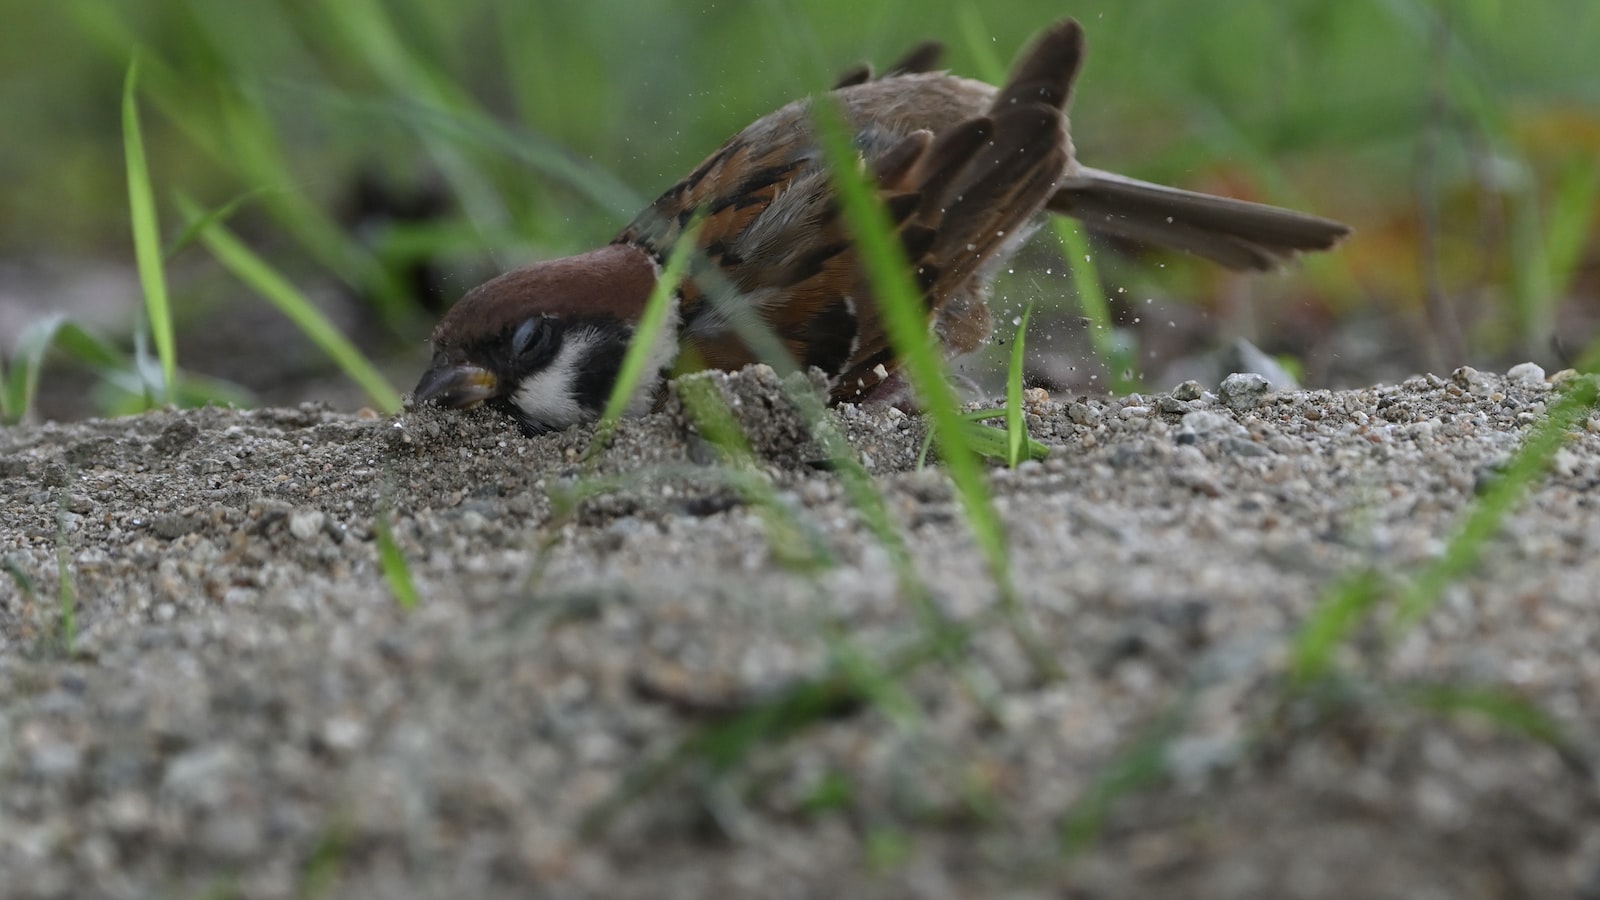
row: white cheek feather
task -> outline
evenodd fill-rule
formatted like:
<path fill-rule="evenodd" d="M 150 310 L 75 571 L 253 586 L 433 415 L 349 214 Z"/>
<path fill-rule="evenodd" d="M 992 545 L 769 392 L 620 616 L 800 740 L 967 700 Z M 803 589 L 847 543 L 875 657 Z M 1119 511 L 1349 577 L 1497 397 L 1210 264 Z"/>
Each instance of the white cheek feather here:
<path fill-rule="evenodd" d="M 555 430 L 595 418 L 600 410 L 587 410 L 578 402 L 576 380 L 592 353 L 603 352 L 601 333 L 585 328 L 568 333 L 557 356 L 542 370 L 525 378 L 510 400 L 531 419 Z M 661 379 L 660 371 L 671 365 L 678 351 L 680 318 L 678 301 L 674 297 L 657 339 L 647 358 L 644 374 L 625 407 L 625 414 L 632 416 L 642 415 L 650 410 Z"/>
<path fill-rule="evenodd" d="M 581 331 L 566 335 L 560 352 L 544 369 L 524 379 L 518 389 L 511 397 L 513 403 L 531 419 L 553 429 L 562 429 L 585 419 L 584 411 L 577 401 L 575 384 L 578 368 L 596 341 L 593 332 Z"/>

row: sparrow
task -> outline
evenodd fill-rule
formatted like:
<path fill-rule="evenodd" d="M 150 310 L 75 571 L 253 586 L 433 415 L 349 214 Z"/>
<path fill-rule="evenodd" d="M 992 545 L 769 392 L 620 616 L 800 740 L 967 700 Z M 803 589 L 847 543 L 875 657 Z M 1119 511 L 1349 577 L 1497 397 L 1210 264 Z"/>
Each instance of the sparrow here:
<path fill-rule="evenodd" d="M 515 269 L 470 290 L 445 314 L 432 336 L 433 358 L 412 399 L 460 409 L 487 404 L 512 416 L 529 436 L 596 419 L 612 391 L 623 356 L 669 252 L 693 220 L 701 222 L 687 275 L 676 289 L 666 323 L 649 352 L 648 374 L 628 399 L 629 415 L 651 410 L 672 374 L 709 368 L 731 370 L 762 360 L 746 341 L 751 323 L 769 330 L 795 365 L 825 372 L 832 402 L 862 402 L 895 397 L 898 363 L 834 192 L 828 166 L 813 132 L 812 102 L 836 103 L 925 299 L 929 327 L 950 357 L 971 351 L 993 330 L 987 301 L 991 279 L 1049 213 L 1071 215 L 1098 232 L 1196 254 L 1236 270 L 1269 270 L 1302 251 L 1328 250 L 1350 230 L 1338 222 L 1277 207 L 1161 186 L 1081 165 L 1075 159 L 1065 110 L 1084 55 L 1084 33 L 1076 20 L 1064 20 L 1046 29 L 1020 55 L 1003 87 L 936 71 L 941 48 L 932 42 L 921 45 L 877 78 L 864 66 L 850 71 L 822 98 L 795 101 L 745 127 L 648 207 L 606 247 Z"/>

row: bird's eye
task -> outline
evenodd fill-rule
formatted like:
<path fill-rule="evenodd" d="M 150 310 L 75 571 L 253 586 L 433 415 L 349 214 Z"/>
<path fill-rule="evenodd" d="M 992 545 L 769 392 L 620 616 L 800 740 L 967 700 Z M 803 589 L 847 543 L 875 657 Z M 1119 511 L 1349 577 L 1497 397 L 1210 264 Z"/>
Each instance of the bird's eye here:
<path fill-rule="evenodd" d="M 517 328 L 512 337 L 511 348 L 513 358 L 521 360 L 529 360 L 546 352 L 554 335 L 547 316 L 535 316 L 526 320 Z"/>

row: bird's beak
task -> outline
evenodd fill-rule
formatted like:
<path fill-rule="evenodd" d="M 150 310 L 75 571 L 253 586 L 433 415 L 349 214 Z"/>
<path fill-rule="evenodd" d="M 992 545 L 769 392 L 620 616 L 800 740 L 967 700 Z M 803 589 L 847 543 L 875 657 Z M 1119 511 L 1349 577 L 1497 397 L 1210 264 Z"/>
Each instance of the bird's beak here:
<path fill-rule="evenodd" d="M 480 367 L 464 364 L 452 365 L 439 365 L 432 368 L 423 375 L 413 393 L 414 402 L 418 404 L 432 400 L 445 407 L 460 409 L 471 408 L 499 394 L 499 383 L 495 375 Z"/>

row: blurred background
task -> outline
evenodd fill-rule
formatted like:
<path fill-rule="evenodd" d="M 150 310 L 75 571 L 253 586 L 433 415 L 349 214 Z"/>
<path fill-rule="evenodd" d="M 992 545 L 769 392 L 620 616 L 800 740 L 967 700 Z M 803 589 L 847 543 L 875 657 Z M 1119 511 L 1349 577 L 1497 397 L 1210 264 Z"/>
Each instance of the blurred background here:
<path fill-rule="evenodd" d="M 1282 361 L 1308 386 L 1359 386 L 1467 364 L 1496 370 L 1529 358 L 1554 371 L 1578 356 L 1600 322 L 1600 4 L 1582 0 L 1513 4 L 1487 0 L 1241 0 L 1205 5 L 1180 0 L 698 3 L 642 0 L 256 0 L 0 0 L 0 337 L 8 421 L 136 412 L 161 396 L 132 238 L 123 87 L 136 56 L 134 99 L 158 219 L 159 259 L 170 290 L 182 401 L 392 407 L 394 398 L 345 375 L 314 326 L 293 318 L 284 291 L 317 310 L 394 391 L 409 390 L 429 357 L 425 339 L 440 313 L 468 287 L 510 266 L 587 249 L 608 240 L 636 211 L 746 123 L 868 59 L 881 66 L 924 37 L 944 41 L 952 71 L 994 79 L 1033 31 L 1068 14 L 1085 23 L 1090 51 L 1071 114 L 1080 158 L 1136 177 L 1311 210 L 1352 224 L 1357 233 L 1339 249 L 1279 274 L 1242 277 L 1193 260 L 1091 238 L 1095 267 L 1110 303 L 1111 325 L 1095 335 L 1083 317 L 1062 248 L 1043 230 L 996 288 L 1002 324 L 1033 303 L 1029 380 L 1060 392 L 1167 387 L 1188 376 L 1213 386 L 1232 364 L 1218 356 L 1243 337 Z M 995 384 L 1007 349 L 1004 340 L 961 366 L 978 383 Z"/>

